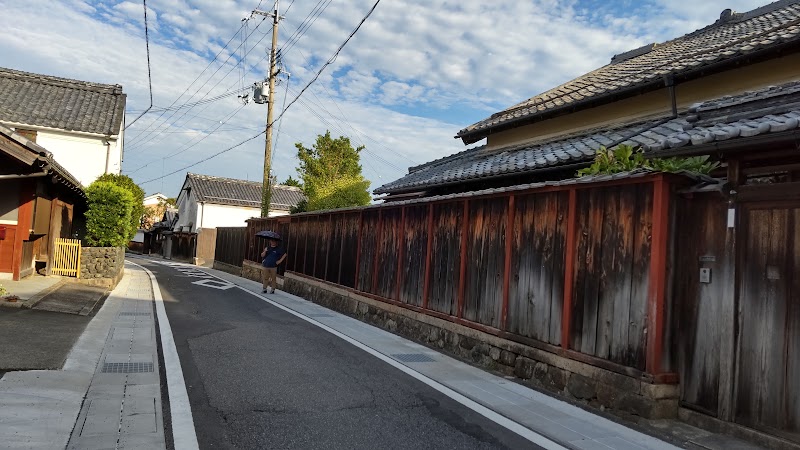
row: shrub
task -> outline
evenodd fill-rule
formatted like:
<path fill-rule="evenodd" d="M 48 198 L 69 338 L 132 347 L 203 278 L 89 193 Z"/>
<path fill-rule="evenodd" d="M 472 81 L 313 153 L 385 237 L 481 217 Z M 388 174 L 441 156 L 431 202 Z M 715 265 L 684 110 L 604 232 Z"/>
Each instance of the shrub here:
<path fill-rule="evenodd" d="M 132 194 L 134 201 L 130 218 L 131 226 L 128 237 L 128 241 L 134 238 L 137 231 L 142 225 L 145 213 L 143 202 L 145 194 L 144 190 L 135 183 L 129 176 L 120 174 L 104 174 L 97 178 L 94 182 L 110 182 L 129 191 Z"/>
<path fill-rule="evenodd" d="M 616 148 L 611 150 L 602 147 L 598 150 L 592 165 L 577 172 L 578 177 L 590 175 L 621 173 L 643 168 L 663 172 L 679 172 L 684 171 L 702 174 L 708 174 L 719 166 L 719 162 L 709 162 L 709 156 L 658 158 L 648 159 L 640 148 L 635 148 L 628 145 L 620 145 Z"/>
<path fill-rule="evenodd" d="M 86 190 L 88 201 L 88 210 L 86 214 L 86 240 L 89 246 L 98 247 L 118 247 L 126 245 L 136 230 L 131 221 L 131 217 L 135 200 L 130 191 L 109 181 L 95 181 Z"/>

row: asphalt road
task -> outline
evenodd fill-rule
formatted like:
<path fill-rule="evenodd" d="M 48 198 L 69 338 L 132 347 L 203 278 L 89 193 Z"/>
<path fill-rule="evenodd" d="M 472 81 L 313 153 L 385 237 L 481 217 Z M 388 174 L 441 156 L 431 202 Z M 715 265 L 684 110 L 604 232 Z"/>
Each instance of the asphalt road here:
<path fill-rule="evenodd" d="M 348 343 L 237 288 L 222 290 L 191 284 L 199 278 L 186 275 L 172 267 L 138 260 L 156 274 L 159 283 L 183 370 L 200 448 L 215 448 L 436 449 L 538 448 L 533 444 Z"/>

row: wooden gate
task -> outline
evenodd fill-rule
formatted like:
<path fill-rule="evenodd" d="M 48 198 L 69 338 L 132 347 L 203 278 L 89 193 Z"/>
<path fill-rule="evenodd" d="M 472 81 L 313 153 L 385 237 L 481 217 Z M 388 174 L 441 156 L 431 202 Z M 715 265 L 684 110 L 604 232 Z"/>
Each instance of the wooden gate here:
<path fill-rule="evenodd" d="M 766 206 L 750 205 L 743 208 L 745 230 L 740 248 L 739 309 L 739 327 L 737 369 L 735 392 L 736 405 L 735 420 L 739 423 L 780 435 L 795 441 L 800 441 L 800 205 L 774 205 Z"/>
<path fill-rule="evenodd" d="M 77 239 L 70 239 L 56 238 L 54 241 L 54 251 L 50 271 L 52 275 L 73 276 L 80 279 L 80 267 L 81 241 Z"/>

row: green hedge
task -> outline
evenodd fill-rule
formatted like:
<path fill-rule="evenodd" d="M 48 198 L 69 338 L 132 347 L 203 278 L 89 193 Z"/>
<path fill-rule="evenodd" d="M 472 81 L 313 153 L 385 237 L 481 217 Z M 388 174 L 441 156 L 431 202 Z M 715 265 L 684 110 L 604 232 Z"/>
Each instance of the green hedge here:
<path fill-rule="evenodd" d="M 131 215 L 133 211 L 135 202 L 133 194 L 128 190 L 112 182 L 104 181 L 95 181 L 86 190 L 88 201 L 88 210 L 86 214 L 86 240 L 89 246 L 96 247 L 116 247 L 125 246 L 136 231 L 131 222 Z"/>

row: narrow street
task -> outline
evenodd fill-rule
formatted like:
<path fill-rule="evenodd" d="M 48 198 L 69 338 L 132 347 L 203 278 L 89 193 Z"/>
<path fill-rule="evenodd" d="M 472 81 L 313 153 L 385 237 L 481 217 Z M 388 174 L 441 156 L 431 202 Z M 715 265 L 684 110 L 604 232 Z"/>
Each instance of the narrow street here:
<path fill-rule="evenodd" d="M 347 342 L 244 291 L 209 279 L 198 284 L 197 273 L 138 258 L 137 263 L 153 271 L 159 283 L 183 370 L 200 448 L 464 448 L 539 448 L 534 444 Z"/>

